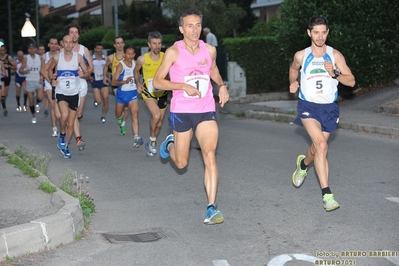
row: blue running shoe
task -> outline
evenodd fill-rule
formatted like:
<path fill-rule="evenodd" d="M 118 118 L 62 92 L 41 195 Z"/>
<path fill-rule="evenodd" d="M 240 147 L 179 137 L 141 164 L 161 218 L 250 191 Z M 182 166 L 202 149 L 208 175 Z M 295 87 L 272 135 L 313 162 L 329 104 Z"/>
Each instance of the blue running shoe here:
<path fill-rule="evenodd" d="M 95 101 L 94 100 L 94 104 L 93 104 L 96 109 L 98 107 L 98 103 Z"/>
<path fill-rule="evenodd" d="M 134 139 L 133 147 L 136 148 L 140 147 L 144 143 L 142 138 L 139 136 L 135 136 Z"/>
<path fill-rule="evenodd" d="M 223 223 L 224 222 L 224 218 L 222 213 L 218 210 L 217 210 L 215 205 L 213 204 L 212 204 L 208 206 L 205 217 L 204 224 L 210 225 Z"/>
<path fill-rule="evenodd" d="M 156 155 L 150 152 L 147 152 L 146 155 L 146 157 L 153 157 Z"/>
<path fill-rule="evenodd" d="M 66 159 L 71 158 L 72 158 L 72 154 L 70 152 L 68 147 L 64 148 L 66 149 L 61 150 L 61 151 L 64 156 L 64 158 L 68 158 Z"/>
<path fill-rule="evenodd" d="M 163 159 L 167 159 L 169 156 L 169 150 L 167 149 L 169 144 L 169 143 L 174 142 L 174 136 L 173 134 L 169 134 L 166 138 L 165 141 L 162 142 L 160 146 L 160 155 Z"/>
<path fill-rule="evenodd" d="M 62 152 L 63 149 L 65 149 L 65 136 L 61 136 L 61 135 L 60 133 L 58 140 L 57 146 L 60 151 Z"/>
<path fill-rule="evenodd" d="M 156 141 L 147 140 L 149 141 L 145 143 L 145 147 L 148 152 L 153 154 L 154 156 L 157 152 L 156 147 Z"/>

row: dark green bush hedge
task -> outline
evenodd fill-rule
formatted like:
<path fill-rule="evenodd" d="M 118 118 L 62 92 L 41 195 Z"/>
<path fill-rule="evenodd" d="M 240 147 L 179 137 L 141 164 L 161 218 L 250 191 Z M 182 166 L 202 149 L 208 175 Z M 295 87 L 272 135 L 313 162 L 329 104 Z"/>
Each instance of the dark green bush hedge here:
<path fill-rule="evenodd" d="M 245 71 L 247 82 L 247 94 L 255 93 L 281 91 L 288 90 L 288 74 L 289 64 L 288 62 L 280 51 L 276 43 L 275 38 L 271 37 L 247 37 L 243 38 L 232 38 L 224 39 L 223 42 L 226 46 L 230 61 L 236 61 Z"/>
<path fill-rule="evenodd" d="M 228 52 L 230 61 L 235 61 L 246 71 L 247 81 L 247 93 L 255 93 L 288 90 L 288 75 L 289 63 L 292 59 L 296 51 L 303 49 L 310 46 L 310 38 L 306 33 L 307 25 L 309 18 L 315 15 L 323 15 L 329 20 L 330 28 L 327 44 L 340 51 L 344 56 L 356 79 L 355 88 L 366 88 L 379 84 L 384 84 L 392 81 L 399 76 L 399 1 L 393 0 L 382 1 L 378 0 L 332 0 L 328 1 L 318 0 L 312 1 L 290 0 L 284 0 L 281 6 L 281 19 L 274 21 L 274 29 L 271 29 L 269 24 L 264 24 L 266 28 L 263 32 L 272 32 L 274 37 L 249 37 L 223 40 Z M 260 28 L 256 32 L 262 32 Z"/>

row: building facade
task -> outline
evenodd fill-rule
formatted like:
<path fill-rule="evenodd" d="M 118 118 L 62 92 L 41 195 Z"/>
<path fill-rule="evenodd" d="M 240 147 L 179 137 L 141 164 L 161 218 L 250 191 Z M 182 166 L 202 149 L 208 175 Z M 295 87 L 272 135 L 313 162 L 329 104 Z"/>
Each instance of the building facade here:
<path fill-rule="evenodd" d="M 254 0 L 252 4 L 251 3 L 251 8 L 255 16 L 257 16 L 259 22 L 266 22 L 272 18 L 275 17 L 280 17 L 280 6 L 283 1 L 284 0 Z"/>

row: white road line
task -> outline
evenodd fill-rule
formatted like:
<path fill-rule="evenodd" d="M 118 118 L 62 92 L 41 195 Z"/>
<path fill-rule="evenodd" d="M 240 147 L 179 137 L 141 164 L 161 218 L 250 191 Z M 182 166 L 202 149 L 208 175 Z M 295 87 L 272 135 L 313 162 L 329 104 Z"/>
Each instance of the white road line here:
<path fill-rule="evenodd" d="M 293 254 L 291 255 L 297 259 L 297 260 L 302 261 L 306 261 L 310 262 L 315 263 L 315 261 L 319 258 L 303 254 Z"/>
<path fill-rule="evenodd" d="M 228 262 L 225 260 L 214 260 L 212 261 L 214 266 L 230 266 Z"/>
<path fill-rule="evenodd" d="M 386 199 L 391 201 L 394 202 L 399 203 L 399 197 L 386 197 Z"/>
<path fill-rule="evenodd" d="M 283 265 L 287 262 L 293 260 L 291 259 L 293 258 L 286 254 L 282 254 L 272 259 L 267 265 L 268 266 L 279 266 Z"/>

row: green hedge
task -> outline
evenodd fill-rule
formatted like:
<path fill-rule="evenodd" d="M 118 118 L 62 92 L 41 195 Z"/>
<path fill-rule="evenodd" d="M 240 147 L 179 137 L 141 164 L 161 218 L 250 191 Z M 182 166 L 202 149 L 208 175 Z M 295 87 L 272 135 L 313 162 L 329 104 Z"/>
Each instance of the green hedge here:
<path fill-rule="evenodd" d="M 244 38 L 229 38 L 223 39 L 223 44 L 226 46 L 229 57 L 229 61 L 235 61 L 245 71 L 247 82 L 247 94 L 264 92 L 287 91 L 288 89 L 288 75 L 289 63 L 280 52 L 276 44 L 275 38 L 271 37 L 246 37 Z"/>
<path fill-rule="evenodd" d="M 327 44 L 340 51 L 345 57 L 347 64 L 354 74 L 356 81 L 355 88 L 363 88 L 391 82 L 399 76 L 399 1 L 363 0 L 332 0 L 328 1 L 320 0 L 309 1 L 291 0 L 285 0 L 281 5 L 281 19 L 259 25 L 247 33 L 251 35 L 272 35 L 272 37 L 248 37 L 223 40 L 228 52 L 230 61 L 235 61 L 246 71 L 247 81 L 247 93 L 282 91 L 288 90 L 288 77 L 289 63 L 292 59 L 296 51 L 310 47 L 310 39 L 306 32 L 308 20 L 315 15 L 323 15 L 329 20 L 330 28 Z"/>

